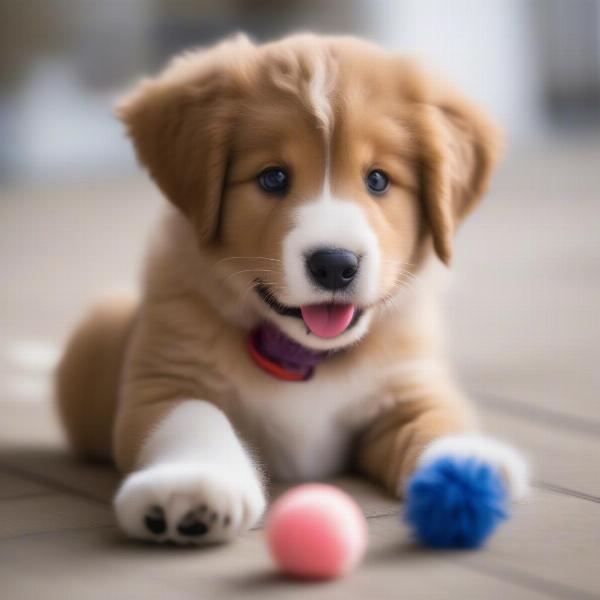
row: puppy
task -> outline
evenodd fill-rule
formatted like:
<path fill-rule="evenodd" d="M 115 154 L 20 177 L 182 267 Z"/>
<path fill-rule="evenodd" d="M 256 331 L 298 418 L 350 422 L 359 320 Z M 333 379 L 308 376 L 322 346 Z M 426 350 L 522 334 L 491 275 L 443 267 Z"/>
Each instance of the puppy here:
<path fill-rule="evenodd" d="M 57 399 L 71 444 L 82 457 L 112 459 L 126 476 L 115 500 L 117 519 L 128 536 L 157 542 L 200 543 L 228 540 L 255 524 L 265 509 L 264 479 L 305 480 L 325 477 L 354 468 L 400 497 L 413 471 L 436 455 L 474 456 L 500 469 L 514 498 L 525 492 L 526 472 L 519 455 L 505 445 L 477 434 L 477 423 L 470 406 L 452 384 L 442 357 L 436 313 L 436 262 L 450 263 L 454 230 L 483 195 L 498 155 L 500 137 L 488 117 L 448 86 L 430 77 L 419 66 L 355 38 L 300 35 L 258 46 L 242 36 L 176 58 L 157 78 L 145 80 L 117 106 L 140 159 L 170 204 L 149 253 L 141 301 L 110 301 L 98 307 L 73 335 L 57 373 Z"/>

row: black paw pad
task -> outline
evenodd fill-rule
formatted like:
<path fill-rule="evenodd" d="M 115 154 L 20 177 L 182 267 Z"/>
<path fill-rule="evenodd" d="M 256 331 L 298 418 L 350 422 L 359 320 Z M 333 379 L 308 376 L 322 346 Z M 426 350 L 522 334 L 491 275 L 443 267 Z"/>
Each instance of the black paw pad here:
<path fill-rule="evenodd" d="M 182 535 L 188 537 L 195 537 L 204 535 L 209 532 L 209 527 L 203 522 L 199 520 L 194 513 L 188 513 L 180 522 L 177 527 L 178 532 Z"/>
<path fill-rule="evenodd" d="M 159 535 L 165 532 L 167 528 L 167 525 L 163 509 L 159 506 L 153 506 L 146 515 L 144 519 L 144 522 L 148 530 L 157 535 Z"/>

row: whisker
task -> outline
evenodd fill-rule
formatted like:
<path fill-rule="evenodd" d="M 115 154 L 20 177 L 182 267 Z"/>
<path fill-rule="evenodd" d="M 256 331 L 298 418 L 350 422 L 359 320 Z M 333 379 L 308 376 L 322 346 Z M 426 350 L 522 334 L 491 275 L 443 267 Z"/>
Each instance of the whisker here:
<path fill-rule="evenodd" d="M 382 297 L 382 301 L 386 309 L 392 309 L 399 308 L 401 297 L 415 292 L 415 288 L 419 281 L 417 277 L 412 273 L 403 269 L 400 269 L 397 274 L 392 285 L 386 294 Z"/>
<path fill-rule="evenodd" d="M 264 283 L 263 282 L 257 281 L 252 281 L 246 288 L 243 293 L 242 298 L 242 303 L 245 303 L 248 293 L 260 285 Z M 271 286 L 275 284 L 272 282 L 264 282 L 265 285 Z"/>
<path fill-rule="evenodd" d="M 234 276 L 235 276 L 246 273 L 253 273 L 262 272 L 271 273 L 274 271 L 271 269 L 244 269 L 246 270 L 242 270 L 231 273 L 226 277 L 222 279 L 222 283 L 225 284 L 228 280 Z"/>
<path fill-rule="evenodd" d="M 279 259 L 259 256 L 232 256 L 221 259 L 213 264 L 216 266 L 229 261 L 238 260 L 247 260 L 245 261 L 254 260 L 259 260 L 270 261 L 279 263 L 283 262 Z"/>
<path fill-rule="evenodd" d="M 392 264 L 400 266 L 409 267 L 415 267 L 415 265 L 411 263 L 406 262 L 395 259 L 382 259 L 382 262 L 386 262 Z"/>

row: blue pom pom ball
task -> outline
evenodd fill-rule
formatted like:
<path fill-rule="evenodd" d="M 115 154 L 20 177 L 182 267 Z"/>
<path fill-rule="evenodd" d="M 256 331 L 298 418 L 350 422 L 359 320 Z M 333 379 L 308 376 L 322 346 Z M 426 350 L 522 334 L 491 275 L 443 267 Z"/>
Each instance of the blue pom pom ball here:
<path fill-rule="evenodd" d="M 423 544 L 435 548 L 476 548 L 481 546 L 502 521 L 507 518 L 507 493 L 500 473 L 493 467 L 474 458 L 441 457 L 421 468 L 414 474 L 409 482 L 407 490 L 405 519 L 412 528 L 416 536 Z"/>

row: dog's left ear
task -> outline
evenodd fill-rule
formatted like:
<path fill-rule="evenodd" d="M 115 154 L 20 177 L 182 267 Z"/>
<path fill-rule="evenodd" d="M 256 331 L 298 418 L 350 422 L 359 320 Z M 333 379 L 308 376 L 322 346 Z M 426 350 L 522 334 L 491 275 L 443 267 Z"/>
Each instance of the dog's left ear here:
<path fill-rule="evenodd" d="M 449 264 L 452 257 L 452 238 L 457 225 L 473 208 L 486 190 L 493 170 L 500 156 L 502 147 L 502 136 L 499 129 L 483 111 L 460 96 L 456 91 L 447 88 L 443 90 L 428 90 L 427 97 L 417 104 L 417 125 L 419 132 L 419 146 L 421 177 L 421 193 L 436 253 L 445 264 Z"/>

